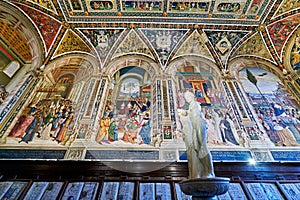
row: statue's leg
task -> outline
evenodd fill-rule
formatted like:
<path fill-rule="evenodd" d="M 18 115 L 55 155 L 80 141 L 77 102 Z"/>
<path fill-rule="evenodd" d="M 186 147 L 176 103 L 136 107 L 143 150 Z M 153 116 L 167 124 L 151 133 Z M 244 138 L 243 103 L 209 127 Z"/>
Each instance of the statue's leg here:
<path fill-rule="evenodd" d="M 213 165 L 211 157 L 211 155 L 209 152 L 206 156 L 201 159 L 200 158 L 203 168 L 201 175 L 201 177 L 205 177 L 207 178 L 216 176 L 214 174 L 214 172 Z"/>

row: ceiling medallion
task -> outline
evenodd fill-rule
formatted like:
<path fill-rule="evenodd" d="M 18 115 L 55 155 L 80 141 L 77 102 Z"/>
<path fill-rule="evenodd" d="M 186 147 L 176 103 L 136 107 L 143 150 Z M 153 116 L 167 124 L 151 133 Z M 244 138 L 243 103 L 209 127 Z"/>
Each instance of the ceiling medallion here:
<path fill-rule="evenodd" d="M 226 37 L 222 38 L 216 45 L 216 48 L 224 55 L 226 52 L 232 48 L 232 46 L 230 42 L 227 38 L 228 37 Z"/>

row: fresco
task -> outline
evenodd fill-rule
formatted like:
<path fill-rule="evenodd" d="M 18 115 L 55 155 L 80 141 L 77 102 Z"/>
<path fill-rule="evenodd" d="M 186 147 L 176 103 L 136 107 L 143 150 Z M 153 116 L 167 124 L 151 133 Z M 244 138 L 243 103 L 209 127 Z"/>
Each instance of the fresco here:
<path fill-rule="evenodd" d="M 188 109 L 188 105 L 183 97 L 184 92 L 188 90 L 193 92 L 197 101 L 201 104 L 202 110 L 208 127 L 207 132 L 207 141 L 210 146 L 216 146 L 214 145 L 225 146 L 240 146 L 240 139 L 237 132 L 236 126 L 232 119 L 234 117 L 229 110 L 229 106 L 225 103 L 224 99 L 224 92 L 221 88 L 217 81 L 217 77 L 216 77 L 204 68 L 195 68 L 191 66 L 182 68 L 177 73 L 178 79 L 178 83 L 179 90 L 177 94 L 178 108 Z M 201 74 L 205 74 L 205 76 Z"/>
<path fill-rule="evenodd" d="M 248 10 L 248 14 L 253 15 L 257 14 L 258 13 L 261 6 L 263 2 L 263 0 L 253 0 L 250 5 L 249 9 Z"/>
<path fill-rule="evenodd" d="M 292 46 L 290 56 L 290 63 L 292 67 L 294 70 L 298 70 L 300 67 L 300 44 L 299 40 L 300 38 L 300 34 L 299 34 L 300 32 L 298 28 L 297 30 L 293 36 L 290 40 L 291 40 L 291 44 Z"/>
<path fill-rule="evenodd" d="M 122 9 L 125 11 L 147 11 L 151 12 L 156 11 L 162 11 L 163 2 L 161 1 L 121 1 L 122 5 Z"/>
<path fill-rule="evenodd" d="M 296 0 L 283 0 L 281 4 L 279 10 L 278 8 L 276 15 L 274 16 L 278 16 L 285 13 L 290 11 L 294 9 L 296 9 L 300 6 L 300 2 Z"/>
<path fill-rule="evenodd" d="M 94 0 L 96 1 L 89 1 L 88 3 L 88 7 L 90 11 L 109 11 L 115 9 L 114 6 L 113 2 L 111 1 L 98 1 Z"/>
<path fill-rule="evenodd" d="M 25 109 L 12 129 L 9 134 L 8 137 L 12 138 L 19 143 L 31 143 L 35 140 L 38 140 L 38 143 L 48 145 L 54 142 L 60 143 L 64 145 L 70 138 L 70 133 L 69 131 L 74 124 L 73 117 L 74 110 L 71 100 L 62 98 L 57 92 L 62 89 L 59 87 L 51 90 L 47 90 L 39 91 L 47 94 L 46 98 L 37 99 L 33 99 L 32 103 Z"/>
<path fill-rule="evenodd" d="M 122 69 L 116 74 L 114 80 L 116 81 L 110 86 L 105 106 L 100 122 L 100 126 L 96 138 L 96 142 L 100 144 L 105 143 L 111 143 L 116 144 L 117 142 L 141 145 L 143 144 L 150 145 L 151 141 L 151 93 L 150 95 L 151 85 L 148 79 L 139 79 L 138 74 L 143 77 L 147 77 L 145 70 L 135 67 L 128 67 Z M 130 74 L 132 75 L 126 75 L 126 73 Z M 142 83 L 149 83 L 145 85 Z M 132 74 L 136 72 L 136 75 Z"/>
<path fill-rule="evenodd" d="M 21 5 L 19 5 L 30 17 L 35 23 L 35 24 L 38 28 L 45 43 L 47 51 L 51 46 L 53 41 L 56 36 L 61 25 L 58 21 L 54 20 L 53 18 L 38 11 L 34 10 L 29 7 Z"/>
<path fill-rule="evenodd" d="M 187 31 L 185 30 L 169 30 L 163 29 L 165 30 L 157 29 L 158 30 L 150 29 L 141 29 L 142 32 L 150 42 L 153 46 L 159 56 L 161 64 L 164 66 L 166 64 L 170 54 L 174 48 L 182 38 Z"/>
<path fill-rule="evenodd" d="M 245 32 L 241 32 L 221 31 L 205 31 L 206 34 L 212 44 L 215 48 L 215 49 L 223 64 L 225 64 L 228 58 L 228 56 L 231 50 L 247 33 Z"/>
<path fill-rule="evenodd" d="M 286 18 L 285 19 L 269 25 L 267 26 L 268 32 L 270 36 L 274 46 L 278 55 L 282 58 L 282 52 L 286 42 L 293 33 L 298 26 L 299 22 L 299 14 L 296 14 L 296 15 Z"/>
<path fill-rule="evenodd" d="M 273 60 L 268 50 L 264 44 L 264 42 L 260 34 L 258 33 L 257 33 L 254 35 L 244 43 L 234 52 L 233 57 L 244 55 L 251 55 L 259 57 L 266 59 Z"/>
<path fill-rule="evenodd" d="M 117 40 L 123 32 L 125 30 L 121 29 L 81 29 L 82 33 L 87 37 L 90 42 L 95 48 L 102 62 L 104 62 L 109 52 L 113 46 L 117 41 Z"/>
<path fill-rule="evenodd" d="M 79 38 L 77 34 L 76 34 L 72 31 L 68 30 L 63 38 L 55 53 L 54 56 L 57 56 L 61 54 L 76 51 L 78 51 L 90 53 L 91 51 L 89 47 Z"/>
<path fill-rule="evenodd" d="M 210 2 L 200 2 L 194 1 L 190 2 L 176 1 L 170 1 L 169 4 L 169 11 L 172 12 L 194 12 L 207 13 L 209 10 Z"/>
<path fill-rule="evenodd" d="M 266 132 L 271 141 L 277 146 L 300 146 L 300 135 L 299 106 L 294 100 L 290 94 L 286 91 L 283 84 L 276 76 L 271 73 L 261 69 L 255 68 L 249 68 L 241 71 L 239 76 L 246 93 L 247 93 L 249 99 L 254 108 L 257 115 L 259 121 L 263 127 L 263 131 Z M 256 85 L 247 78 L 247 70 L 255 77 L 256 81 L 257 79 Z"/>
<path fill-rule="evenodd" d="M 110 81 L 93 79 L 89 81 L 90 76 L 88 68 L 82 67 L 72 74 L 61 76 L 64 68 L 52 69 L 51 74 L 57 80 L 54 86 L 49 82 L 45 81 L 34 93 L 29 105 L 24 109 L 7 136 L 7 145 L 14 148 L 0 150 L 12 156 L 23 156 L 23 158 L 36 158 L 47 159 L 51 158 L 70 159 L 102 159 L 106 160 L 117 159 L 144 160 L 186 160 L 185 151 L 184 137 L 181 131 L 181 123 L 172 110 L 177 109 L 188 109 L 189 105 L 183 98 L 184 91 L 190 91 L 194 93 L 196 101 L 201 105 L 207 128 L 207 143 L 212 150 L 213 160 L 234 160 L 245 161 L 252 157 L 249 149 L 256 148 L 296 147 L 300 146 L 300 120 L 299 107 L 296 102 L 284 88 L 278 78 L 269 72 L 256 68 L 243 69 L 239 74 L 240 86 L 237 81 L 232 82 L 224 81 L 208 64 L 187 62 L 184 66 L 179 67 L 173 77 L 174 83 L 169 80 L 153 80 L 148 72 L 141 67 L 129 66 L 121 68 L 112 75 Z M 264 156 L 265 152 L 255 152 L 255 157 L 261 161 L 271 160 L 270 154 Z M 273 151 L 272 156 L 277 160 L 281 160 L 285 156 L 278 151 Z M 25 152 L 15 152 L 19 148 L 30 148 Z M 77 95 L 84 92 L 90 95 Z M 247 96 L 241 94 L 242 89 Z M 96 115 L 99 110 L 99 115 L 97 120 Z"/>

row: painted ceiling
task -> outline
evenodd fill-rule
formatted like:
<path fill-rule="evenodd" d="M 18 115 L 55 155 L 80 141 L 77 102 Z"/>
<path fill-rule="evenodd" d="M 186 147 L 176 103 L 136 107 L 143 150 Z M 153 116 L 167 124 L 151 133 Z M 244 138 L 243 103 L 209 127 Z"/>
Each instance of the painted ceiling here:
<path fill-rule="evenodd" d="M 296 0 L 207 0 L 107 0 L 11 0 L 6 2 L 19 9 L 32 23 L 39 34 L 43 44 L 45 56 L 45 65 L 55 59 L 67 54 L 91 55 L 99 61 L 100 68 L 105 68 L 112 60 L 128 55 L 140 55 L 151 59 L 160 64 L 162 70 L 166 69 L 169 64 L 177 58 L 187 55 L 193 55 L 205 58 L 215 63 L 221 71 L 226 72 L 231 61 L 240 58 L 247 58 L 267 61 L 282 70 L 290 71 L 297 70 L 300 66 L 300 46 L 297 42 L 298 35 L 300 3 Z M 7 15 L 0 13 L 0 21 L 7 22 Z M 82 62 L 79 58 L 78 65 Z"/>

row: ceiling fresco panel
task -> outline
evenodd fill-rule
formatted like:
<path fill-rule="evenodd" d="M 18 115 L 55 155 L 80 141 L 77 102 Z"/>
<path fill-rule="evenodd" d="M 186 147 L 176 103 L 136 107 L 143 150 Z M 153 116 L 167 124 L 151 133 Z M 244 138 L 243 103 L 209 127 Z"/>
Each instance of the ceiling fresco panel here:
<path fill-rule="evenodd" d="M 265 1 L 263 0 L 252 0 L 247 10 L 247 15 L 255 15 L 259 14 L 260 9 Z"/>
<path fill-rule="evenodd" d="M 283 49 L 288 39 L 296 29 L 298 26 L 300 22 L 300 14 L 296 14 L 296 15 L 291 16 L 279 21 L 273 23 L 267 26 L 267 29 L 270 37 L 272 41 L 277 53 L 281 60 L 282 58 Z"/>
<path fill-rule="evenodd" d="M 273 62 L 275 62 L 274 61 L 270 53 L 265 45 L 264 41 L 262 37 L 259 33 L 256 33 L 239 47 L 234 53 L 232 57 L 235 58 L 235 57 L 249 55 L 258 57 L 263 59 L 267 59 Z"/>
<path fill-rule="evenodd" d="M 213 46 L 223 65 L 226 66 L 231 50 L 235 47 L 235 45 L 239 43 L 240 40 L 248 34 L 248 32 L 240 31 L 215 31 L 205 30 L 205 34 L 206 33 L 209 40 Z"/>
<path fill-rule="evenodd" d="M 214 61 L 214 60 L 206 45 L 204 40 L 197 30 L 195 30 L 188 38 L 187 40 L 183 42 L 183 43 L 178 50 L 175 55 L 174 58 L 186 55 L 193 55 L 202 56 L 209 59 Z"/>
<path fill-rule="evenodd" d="M 297 9 L 300 7 L 300 2 L 297 0 L 283 0 L 280 5 L 274 16 L 274 18 L 279 16 L 292 10 Z"/>
<path fill-rule="evenodd" d="M 294 33 L 289 39 L 286 46 L 285 51 L 284 63 L 290 67 L 294 70 L 299 70 L 300 68 L 300 30 L 299 25 L 297 29 Z"/>
<path fill-rule="evenodd" d="M 205 1 L 201 0 L 188 1 L 174 0 L 169 0 L 168 3 L 168 11 L 172 13 L 182 13 L 184 12 L 189 13 L 193 13 L 208 14 L 210 10 L 212 3 L 210 0 Z"/>
<path fill-rule="evenodd" d="M 182 38 L 187 32 L 187 30 L 176 30 L 166 29 L 160 30 L 162 29 L 140 29 L 141 31 L 149 41 L 153 47 L 156 51 L 160 59 L 160 62 L 164 67 L 167 62 L 171 53 L 176 45 L 177 45 Z"/>
<path fill-rule="evenodd" d="M 56 10 L 54 6 L 52 1 L 48 0 L 41 0 L 43 1 L 39 0 L 26 0 L 29 2 L 33 2 L 31 3 L 38 4 L 40 6 L 53 12 L 56 13 Z"/>
<path fill-rule="evenodd" d="M 102 64 L 104 64 L 110 51 L 111 51 L 113 46 L 119 42 L 119 39 L 125 29 L 102 29 L 98 28 L 100 29 L 80 29 L 80 30 L 88 39 L 94 48 L 95 48 L 97 53 L 101 60 Z"/>
<path fill-rule="evenodd" d="M 47 52 L 50 48 L 55 38 L 56 37 L 61 26 L 60 22 L 59 22 L 51 17 L 44 14 L 34 9 L 32 9 L 27 6 L 21 4 L 17 4 L 31 19 L 33 21 L 40 33 L 40 35 L 44 41 L 46 49 Z"/>
<path fill-rule="evenodd" d="M 236 0 L 228 1 L 216 0 L 215 2 L 214 13 L 219 14 L 231 14 L 238 15 L 242 14 L 243 10 L 245 6 L 245 1 Z"/>
<path fill-rule="evenodd" d="M 152 55 L 151 51 L 147 45 L 133 29 L 132 29 L 125 38 L 120 44 L 115 53 L 113 56 L 113 58 L 128 54 L 138 54 L 147 56 L 153 59 L 154 61 L 153 53 Z"/>
<path fill-rule="evenodd" d="M 88 12 L 103 12 L 112 11 L 116 11 L 116 1 L 102 0 L 86 0 L 86 5 Z M 75 0 L 70 0 L 73 1 Z"/>
<path fill-rule="evenodd" d="M 60 54 L 76 52 L 84 52 L 89 53 L 92 51 L 82 40 L 79 36 L 72 31 L 70 30 L 68 30 L 65 35 L 56 51 L 54 55 L 54 57 L 56 57 L 60 55 Z"/>
<path fill-rule="evenodd" d="M 160 0 L 152 1 L 141 1 L 131 0 L 122 0 L 120 1 L 121 5 L 121 8 L 122 12 L 150 12 L 162 12 L 163 10 L 164 5 L 164 1 Z"/>

